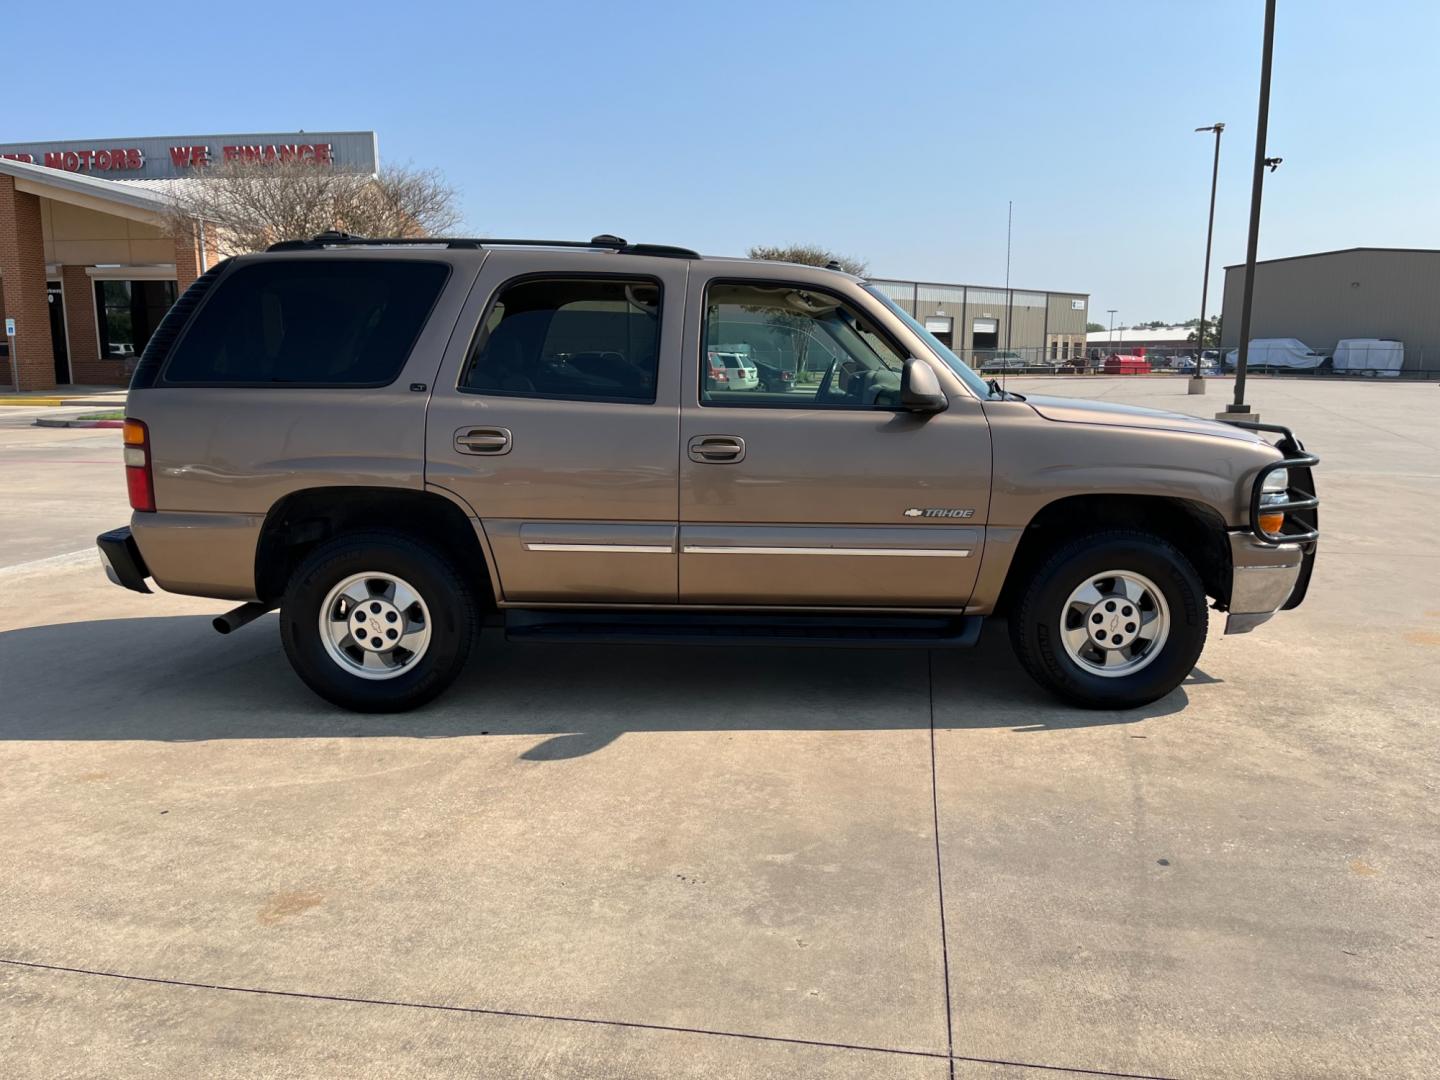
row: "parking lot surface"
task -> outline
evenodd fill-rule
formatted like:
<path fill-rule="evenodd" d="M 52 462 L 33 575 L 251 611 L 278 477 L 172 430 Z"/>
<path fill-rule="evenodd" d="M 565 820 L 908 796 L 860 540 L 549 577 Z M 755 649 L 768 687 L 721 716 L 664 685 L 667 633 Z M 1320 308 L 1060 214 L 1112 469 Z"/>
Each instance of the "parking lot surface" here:
<path fill-rule="evenodd" d="M 347 715 L 312 697 L 285 664 L 273 615 L 226 638 L 208 627 L 223 602 L 129 593 L 107 584 L 89 548 L 95 533 L 127 520 L 117 431 L 0 427 L 0 852 L 0 1076 L 130 1076 L 1045 1077 L 1427 1077 L 1440 1075 L 1440 816 L 1436 801 L 1440 753 L 1440 437 L 1437 386 L 1274 378 L 1251 382 L 1262 420 L 1291 424 L 1320 458 L 1322 550 L 1308 601 L 1245 637 L 1212 636 L 1194 675 L 1170 697 L 1133 713 L 1079 712 L 1044 697 L 1013 662 L 1000 625 L 973 652 L 647 649 L 509 644 L 489 633 L 472 671 L 439 703 L 404 717 Z M 1098 397 L 1212 415 L 1227 401 L 1228 379 L 1187 397 L 1184 379 L 1010 378 L 1013 390 Z"/>

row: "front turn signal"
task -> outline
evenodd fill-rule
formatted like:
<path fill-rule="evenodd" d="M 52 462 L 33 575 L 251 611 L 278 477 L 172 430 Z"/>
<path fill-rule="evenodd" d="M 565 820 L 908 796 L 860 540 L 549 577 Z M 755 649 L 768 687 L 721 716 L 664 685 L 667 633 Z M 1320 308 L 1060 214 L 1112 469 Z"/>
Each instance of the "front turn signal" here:
<path fill-rule="evenodd" d="M 1286 516 L 1282 513 L 1260 513 L 1258 520 L 1260 529 L 1264 532 L 1273 535 L 1280 535 Z"/>

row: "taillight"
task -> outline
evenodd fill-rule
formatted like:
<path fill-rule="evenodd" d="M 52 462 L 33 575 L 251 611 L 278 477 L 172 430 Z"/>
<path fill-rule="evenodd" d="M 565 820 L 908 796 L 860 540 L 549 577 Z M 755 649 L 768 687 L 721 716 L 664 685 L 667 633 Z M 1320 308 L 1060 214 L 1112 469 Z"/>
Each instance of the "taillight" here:
<path fill-rule="evenodd" d="M 726 371 L 719 369 L 712 369 L 711 378 L 716 382 L 728 382 L 729 380 Z"/>
<path fill-rule="evenodd" d="M 787 370 L 782 370 L 780 374 L 781 381 L 793 381 L 794 377 L 794 372 Z"/>
<path fill-rule="evenodd" d="M 152 512 L 156 510 L 148 429 L 143 421 L 126 418 L 123 427 L 123 453 L 130 506 L 137 511 Z"/>

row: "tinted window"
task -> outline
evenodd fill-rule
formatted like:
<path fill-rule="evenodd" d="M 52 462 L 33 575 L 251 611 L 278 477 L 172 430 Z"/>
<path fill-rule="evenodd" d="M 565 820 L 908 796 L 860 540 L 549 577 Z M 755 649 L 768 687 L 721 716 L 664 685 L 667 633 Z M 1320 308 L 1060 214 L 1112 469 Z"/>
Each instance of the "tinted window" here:
<path fill-rule="evenodd" d="M 539 278 L 516 282 L 501 291 L 487 316 L 461 380 L 461 389 L 487 394 L 579 400 L 592 399 L 651 403 L 655 400 L 660 316 L 660 286 L 648 280 Z"/>
<path fill-rule="evenodd" d="M 904 357 L 862 312 L 831 294 L 793 285 L 719 282 L 711 285 L 707 295 L 701 402 L 712 406 L 860 408 L 897 408 Z M 736 370 L 739 356 L 754 376 Z"/>
<path fill-rule="evenodd" d="M 267 261 L 239 267 L 220 281 L 183 336 L 164 372 L 164 381 L 177 383 L 383 385 L 394 380 L 401 370 L 448 275 L 448 267 L 441 263 L 377 259 Z"/>

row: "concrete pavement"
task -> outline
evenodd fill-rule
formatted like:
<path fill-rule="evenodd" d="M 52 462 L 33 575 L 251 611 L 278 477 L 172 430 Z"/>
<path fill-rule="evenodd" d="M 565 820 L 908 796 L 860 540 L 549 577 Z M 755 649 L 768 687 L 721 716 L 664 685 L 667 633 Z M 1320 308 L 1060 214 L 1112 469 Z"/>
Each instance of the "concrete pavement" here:
<path fill-rule="evenodd" d="M 7 1076 L 633 1076 L 1036 1077 L 1092 1074 L 1173 1077 L 1428 1077 L 1440 1071 L 1440 954 L 1435 927 L 1440 831 L 1435 805 L 1440 688 L 1440 547 L 1427 531 L 1440 491 L 1430 387 L 1253 380 L 1262 419 L 1292 423 L 1321 458 L 1323 553 L 1307 604 L 1243 638 L 1212 637 L 1195 675 L 1171 697 L 1134 713 L 1074 712 L 1031 686 L 994 626 L 975 653 L 643 649 L 509 645 L 491 636 L 465 680 L 434 706 L 402 718 L 346 715 L 314 699 L 284 664 L 272 616 L 227 638 L 207 627 L 221 602 L 131 594 L 108 585 L 88 556 L 54 560 L 126 517 L 117 431 L 0 431 L 0 554 L 0 851 L 0 1072 Z M 1009 379 L 1022 392 L 1083 392 L 1205 414 L 1224 400 L 1184 396 L 1184 380 Z"/>

